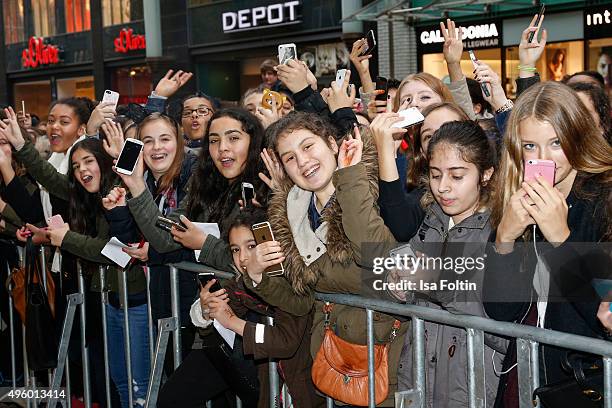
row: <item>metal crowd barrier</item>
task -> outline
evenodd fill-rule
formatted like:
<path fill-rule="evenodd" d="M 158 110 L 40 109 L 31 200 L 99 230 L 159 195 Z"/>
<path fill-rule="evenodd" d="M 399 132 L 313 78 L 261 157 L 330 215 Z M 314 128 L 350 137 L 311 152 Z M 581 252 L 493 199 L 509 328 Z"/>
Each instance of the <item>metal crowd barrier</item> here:
<path fill-rule="evenodd" d="M 369 407 L 375 407 L 374 358 L 374 311 L 411 317 L 413 340 L 413 389 L 395 393 L 395 408 L 425 407 L 425 353 L 424 320 L 466 329 L 467 334 L 468 382 L 469 408 L 482 408 L 486 406 L 485 385 L 484 332 L 517 338 L 517 362 L 520 408 L 539 407 L 539 402 L 532 399 L 533 392 L 539 385 L 539 343 L 601 355 L 604 363 L 604 407 L 612 408 L 612 342 L 539 328 L 466 315 L 456 315 L 445 311 L 414 305 L 408 305 L 350 295 L 317 293 L 315 299 L 366 309 L 366 321 L 369 382 Z M 203 272 L 212 272 L 220 278 L 232 278 L 233 274 L 216 270 L 200 264 L 184 263 L 170 264 L 172 317 L 158 320 L 158 332 L 152 357 L 146 404 L 148 408 L 155 407 L 161 383 L 165 355 L 171 332 L 173 337 L 173 361 L 176 369 L 181 361 L 180 320 L 178 274 L 180 270 L 194 273 Z M 57 366 L 50 377 L 50 387 L 54 390 L 59 390 L 65 370 L 66 378 L 66 388 L 70 387 L 68 367 L 68 342 L 78 306 L 81 325 L 81 350 L 83 361 L 84 397 L 86 407 L 91 407 L 91 397 L 89 363 L 85 335 L 85 291 L 82 271 L 79 264 L 79 292 L 67 296 L 68 306 L 63 324 Z M 270 364 L 270 407 L 280 408 L 281 394 L 284 407 L 289 408 L 290 398 L 285 387 L 281 391 L 276 365 Z M 127 287 L 123 273 L 120 293 L 124 315 L 128 380 L 132 385 L 131 358 L 129 350 L 129 320 L 127 310 Z M 108 343 L 106 322 L 103 318 L 104 357 L 107 406 L 110 407 L 110 379 L 108 361 Z M 17 387 L 15 376 L 16 364 L 13 328 L 11 324 L 11 371 L 13 375 L 13 390 Z M 24 380 L 26 387 L 36 387 L 35 377 L 28 370 L 24 344 Z M 59 401 L 64 406 L 70 406 L 70 392 L 65 401 L 51 398 L 47 401 L 48 407 L 55 407 Z M 9 296 L 9 321 L 14 322 L 12 300 Z M 103 317 L 108 295 L 103 292 L 102 301 Z M 333 400 L 327 397 L 327 407 L 334 408 Z M 130 404 L 132 401 L 132 391 L 130 386 Z M 33 401 L 27 401 L 29 408 Z M 241 407 L 239 399 L 236 406 Z"/>

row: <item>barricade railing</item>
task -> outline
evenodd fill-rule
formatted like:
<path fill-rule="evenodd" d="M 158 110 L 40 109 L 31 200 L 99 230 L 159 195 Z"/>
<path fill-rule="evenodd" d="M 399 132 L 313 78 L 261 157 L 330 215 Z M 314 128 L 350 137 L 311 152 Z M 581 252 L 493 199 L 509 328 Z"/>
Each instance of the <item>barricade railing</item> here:
<path fill-rule="evenodd" d="M 604 367 L 604 407 L 612 408 L 612 343 L 608 341 L 524 325 L 497 321 L 476 316 L 452 314 L 442 310 L 361 297 L 354 295 L 316 293 L 317 300 L 350 306 L 366 310 L 365 328 L 367 335 L 369 407 L 375 407 L 374 344 L 374 311 L 411 318 L 413 367 L 403 369 L 411 369 L 413 376 L 413 389 L 395 393 L 395 406 L 404 408 L 425 406 L 426 385 L 425 370 L 425 343 L 424 322 L 428 321 L 465 329 L 467 336 L 467 346 L 468 399 L 470 408 L 480 408 L 486 406 L 484 333 L 516 338 L 519 408 L 538 407 L 540 402 L 533 400 L 533 392 L 539 385 L 539 345 L 544 344 L 602 356 Z M 173 338 L 173 357 L 175 368 L 181 363 L 179 290 L 178 279 L 179 270 L 193 273 L 210 272 L 223 279 L 232 279 L 234 274 L 217 270 L 201 264 L 183 262 L 170 265 L 172 318 L 159 319 L 152 361 L 146 400 L 146 407 L 155 407 L 161 383 L 165 355 L 171 333 Z M 67 295 L 68 305 L 63 323 L 58 355 L 58 365 L 50 377 L 51 390 L 60 390 L 64 371 L 66 375 L 65 386 L 70 388 L 68 373 L 68 342 L 78 306 L 79 311 L 85 407 L 91 407 L 91 396 L 89 362 L 85 337 L 85 293 L 82 269 L 78 265 L 78 293 Z M 284 404 L 290 399 L 285 389 L 281 391 L 277 368 L 272 364 L 269 371 L 270 379 L 270 407 L 280 408 L 281 394 Z M 124 324 L 126 344 L 126 365 L 130 368 L 128 307 L 125 274 L 122 273 L 120 295 L 124 312 Z M 110 408 L 110 377 L 108 367 L 108 343 L 106 323 L 103 318 L 105 378 L 107 404 Z M 13 325 L 11 325 L 11 367 L 13 389 L 17 387 L 15 376 L 16 364 Z M 35 380 L 28 370 L 24 343 L 24 384 L 30 388 L 36 386 Z M 51 398 L 47 401 L 49 407 L 55 407 L 58 402 L 65 406 L 70 404 L 70 393 L 65 401 Z M 9 321 L 13 321 L 13 301 L 9 299 Z M 101 298 L 103 314 L 108 299 L 104 291 Z M 334 407 L 333 400 L 327 397 L 327 407 Z M 128 369 L 129 380 L 131 385 L 131 374 Z M 104 277 L 104 266 L 100 271 Z"/>

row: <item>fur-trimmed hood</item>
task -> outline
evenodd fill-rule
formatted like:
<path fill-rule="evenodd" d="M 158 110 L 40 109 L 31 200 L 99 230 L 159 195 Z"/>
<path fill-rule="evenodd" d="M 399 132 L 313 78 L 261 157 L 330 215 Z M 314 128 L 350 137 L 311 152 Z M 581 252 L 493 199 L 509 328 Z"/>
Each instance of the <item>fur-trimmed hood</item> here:
<path fill-rule="evenodd" d="M 342 221 L 342 210 L 334 193 L 330 203 L 322 215 L 323 229 L 327 231 L 324 241 L 326 252 L 314 262 L 308 263 L 298 249 L 288 217 L 289 197 L 306 192 L 298 187 L 287 177 L 281 188 L 273 193 L 269 203 L 268 212 L 269 220 L 272 226 L 275 238 L 280 243 L 286 258 L 284 262 L 285 268 L 285 275 L 297 294 L 302 295 L 307 293 L 309 287 L 314 289 L 322 274 L 322 268 L 327 263 L 322 260 L 326 258 L 333 263 L 338 263 L 346 267 L 355 262 L 352 247 L 344 232 Z M 375 144 L 369 132 L 363 130 L 362 135 L 364 145 L 362 158 L 362 162 L 366 168 L 370 190 L 376 202 L 378 198 L 378 165 Z M 336 174 L 334 174 L 334 185 L 336 178 Z"/>

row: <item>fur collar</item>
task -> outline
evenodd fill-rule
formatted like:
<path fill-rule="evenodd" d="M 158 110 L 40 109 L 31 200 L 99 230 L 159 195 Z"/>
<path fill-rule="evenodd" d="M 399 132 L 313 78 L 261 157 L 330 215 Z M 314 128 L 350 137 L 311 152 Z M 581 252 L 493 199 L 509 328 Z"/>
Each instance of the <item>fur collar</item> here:
<path fill-rule="evenodd" d="M 284 262 L 285 267 L 285 275 L 296 293 L 300 295 L 306 294 L 310 288 L 314 288 L 319 279 L 323 274 L 321 267 L 323 263 L 319 260 L 307 266 L 296 246 L 287 215 L 288 204 L 287 200 L 289 193 L 294 186 L 290 179 L 286 178 L 286 182 L 276 191 L 272 195 L 268 209 L 269 220 L 273 228 L 275 239 L 280 243 L 286 258 Z M 338 263 L 344 266 L 348 266 L 354 262 L 354 255 L 349 241 L 344 232 L 342 224 L 342 210 L 334 194 L 331 203 L 322 216 L 322 221 L 327 224 L 326 254 L 321 257 L 327 256 L 332 263 Z M 376 203 L 378 196 L 378 165 L 375 145 L 368 131 L 362 131 L 364 145 L 362 161 L 366 168 L 370 189 Z"/>

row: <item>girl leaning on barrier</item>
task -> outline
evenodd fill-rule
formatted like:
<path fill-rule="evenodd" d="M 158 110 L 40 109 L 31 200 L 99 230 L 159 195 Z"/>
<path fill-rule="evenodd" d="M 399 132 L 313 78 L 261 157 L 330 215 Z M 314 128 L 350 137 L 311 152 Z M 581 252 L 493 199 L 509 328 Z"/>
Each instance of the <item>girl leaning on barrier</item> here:
<path fill-rule="evenodd" d="M 500 167 L 499 185 L 492 216 L 494 245 L 487 252 L 488 257 L 484 283 L 485 309 L 490 316 L 498 320 L 511 321 L 592 337 L 602 337 L 604 332 L 596 317 L 600 301 L 592 285 L 592 278 L 608 279 L 610 259 L 603 244 L 612 237 L 612 189 L 612 149 L 595 125 L 588 111 L 576 93 L 564 84 L 546 82 L 531 87 L 518 99 L 510 117 Z M 568 350 L 553 347 L 541 346 L 540 383 L 547 384 L 569 378 L 560 366 Z M 515 352 L 508 354 L 503 368 L 509 373 L 501 379 L 498 400 L 499 406 L 511 406 L 517 399 L 516 386 Z M 524 180 L 526 160 L 549 160 L 554 162 L 554 185 L 540 175 L 531 180 Z"/>
<path fill-rule="evenodd" d="M 268 129 L 269 143 L 279 157 L 279 161 L 272 165 L 271 174 L 286 173 L 288 177 L 276 182 L 268 211 L 276 242 L 284 254 L 285 276 L 272 277 L 248 269 L 244 279 L 246 287 L 269 304 L 297 316 L 305 316 L 315 309 L 311 342 L 311 352 L 314 357 L 321 346 L 325 325 L 322 302 L 314 302 L 314 292 L 361 294 L 361 272 L 358 264 L 359 252 L 346 237 L 345 229 L 347 224 L 342 222 L 342 208 L 340 197 L 350 192 L 336 188 L 358 175 L 347 168 L 347 151 L 339 148 L 335 140 L 335 129 L 325 119 L 310 113 L 297 112 L 282 118 Z M 366 345 L 365 310 L 335 304 L 329 316 L 329 324 L 335 328 L 335 334 L 350 343 Z M 407 324 L 402 324 L 397 337 L 390 345 L 388 374 L 389 380 L 389 397 L 379 406 L 393 406 L 393 395 L 397 386 L 397 366 Z M 367 140 L 363 156 L 363 182 L 377 195 L 377 168 L 373 142 Z M 394 317 L 375 312 L 374 324 L 376 342 L 388 343 L 394 324 Z M 346 96 L 346 87 L 332 86 L 332 92 Z M 351 228 L 362 227 L 363 220 L 351 219 Z"/>
<path fill-rule="evenodd" d="M 442 125 L 430 139 L 426 155 L 427 163 L 426 191 L 421 201 L 426 214 L 416 234 L 407 245 L 391 251 L 400 255 L 410 248 L 422 259 L 478 259 L 483 257 L 490 232 L 490 202 L 493 182 L 495 178 L 495 149 L 482 129 L 472 121 L 453 121 Z M 379 295 L 391 295 L 393 299 L 452 312 L 486 317 L 481 298 L 482 267 L 464 271 L 454 268 L 434 280 L 428 276 L 440 272 L 434 267 L 423 268 L 415 274 L 393 270 L 381 275 L 386 284 L 413 283 L 413 291 L 387 286 Z M 427 387 L 425 395 L 426 406 L 463 407 L 468 406 L 466 333 L 464 329 L 429 322 L 425 322 L 425 352 Z M 358 162 L 352 168 L 353 175 L 336 188 L 347 193 L 338 196 L 343 209 L 342 222 L 353 227 L 344 229 L 352 244 L 357 247 L 372 244 L 381 244 L 382 256 L 389 256 L 387 249 L 398 245 L 375 208 L 375 199 L 364 180 L 364 166 Z M 495 373 L 495 364 L 500 368 L 507 342 L 498 337 L 485 334 L 485 360 L 486 406 L 493 407 L 498 379 Z M 402 368 L 398 373 L 400 391 L 414 387 L 412 375 L 412 336 L 408 335 L 400 360 Z M 402 133 L 403 129 L 394 129 L 389 126 L 402 119 L 396 114 L 387 114 L 387 126 L 373 128 L 379 140 L 390 139 L 394 133 Z M 457 280 L 468 281 L 476 287 L 472 290 L 453 290 L 442 286 L 444 280 L 450 282 Z M 426 291 L 421 281 L 438 285 Z M 356 219 L 363 220 L 357 225 L 349 221 Z M 362 261 L 369 265 L 368 258 Z"/>
<path fill-rule="evenodd" d="M 9 120 L 9 125 L 0 125 L 0 133 L 8 139 L 16 150 L 15 156 L 27 169 L 34 179 L 54 195 L 68 203 L 68 222 L 60 227 L 44 230 L 28 225 L 29 229 L 36 235 L 46 237 L 46 242 L 72 254 L 82 260 L 84 270 L 94 275 L 91 281 L 91 290 L 100 292 L 98 264 L 109 265 L 113 263 L 100 253 L 109 240 L 109 227 L 104 215 L 100 195 L 110 190 L 117 180 L 112 170 L 112 159 L 104 150 L 101 141 L 91 138 L 84 139 L 73 145 L 68 158 L 72 170 L 66 175 L 61 174 L 47 162 L 43 160 L 31 142 L 24 139 L 19 129 L 14 112 L 10 109 L 7 113 Z M 107 288 L 111 291 L 106 311 L 109 334 L 110 366 L 112 378 L 118 390 L 124 407 L 128 405 L 128 385 L 125 363 L 122 309 L 120 308 L 118 292 L 119 273 L 127 273 L 129 297 L 128 297 L 131 338 L 132 367 L 134 386 L 134 400 L 143 406 L 146 395 L 150 362 L 149 362 L 146 296 L 144 291 L 146 282 L 141 267 L 137 266 L 125 271 L 110 266 L 107 273 Z"/>

